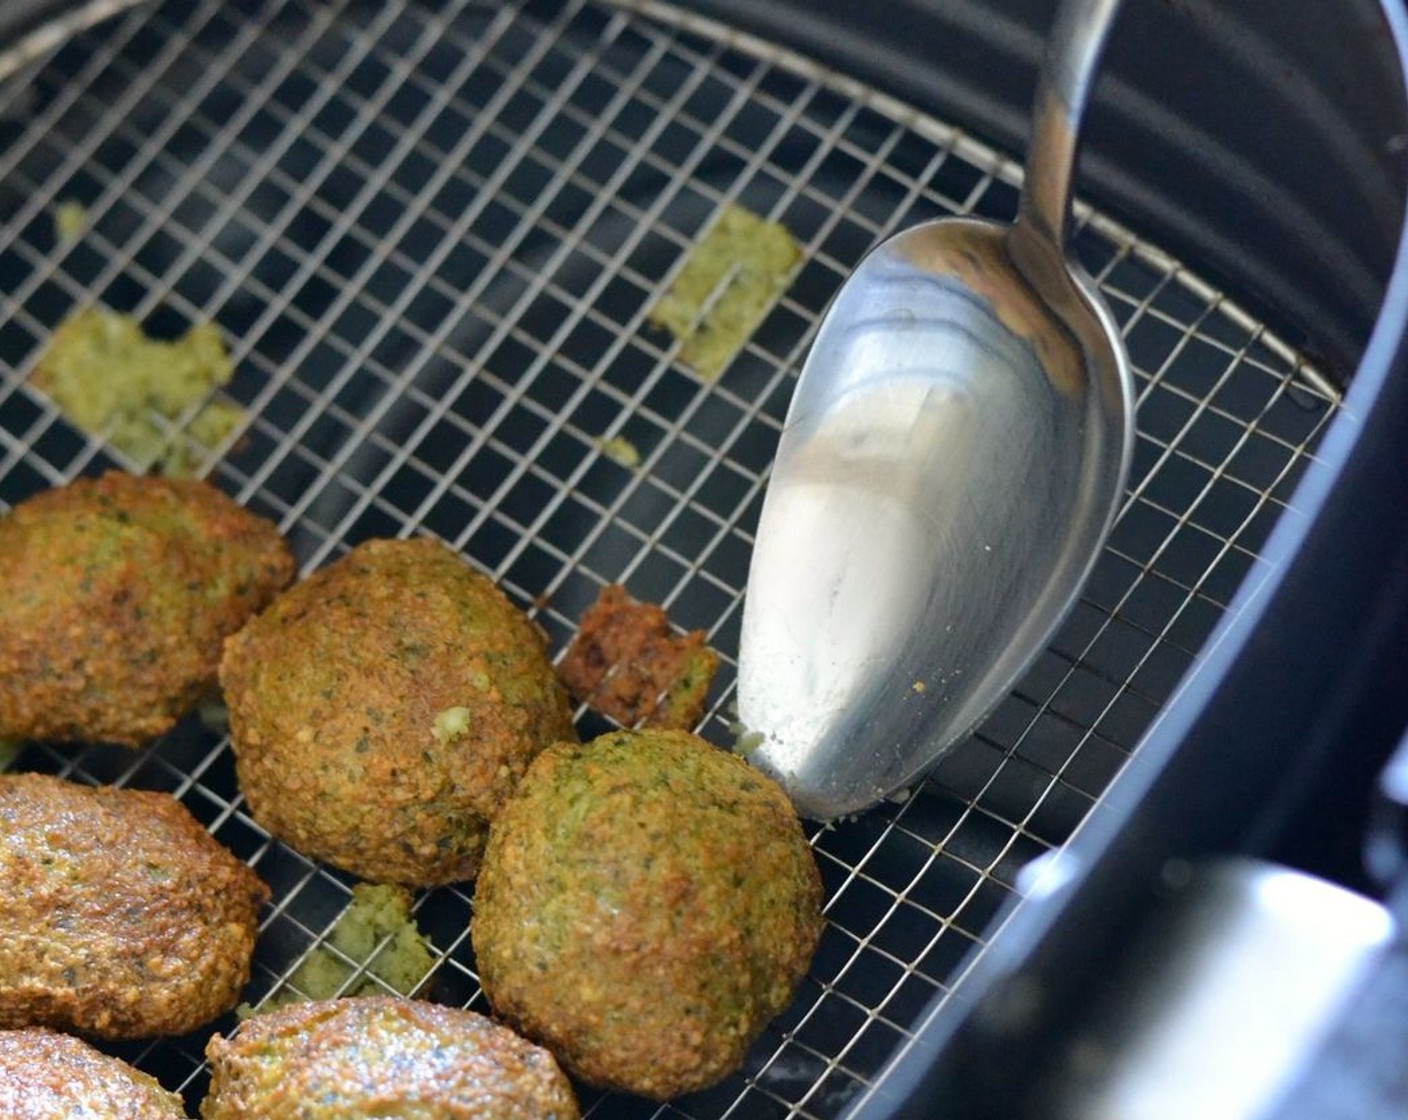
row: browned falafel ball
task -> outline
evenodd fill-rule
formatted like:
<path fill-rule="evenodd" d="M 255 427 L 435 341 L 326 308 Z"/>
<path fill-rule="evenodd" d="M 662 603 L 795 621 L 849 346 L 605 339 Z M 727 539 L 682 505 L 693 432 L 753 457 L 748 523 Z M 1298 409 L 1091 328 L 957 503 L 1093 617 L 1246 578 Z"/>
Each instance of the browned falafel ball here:
<path fill-rule="evenodd" d="M 0 1115 L 9 1120 L 136 1120 L 187 1120 L 181 1097 L 164 1089 L 154 1078 L 74 1037 L 41 1028 L 0 1030 Z"/>
<path fill-rule="evenodd" d="M 490 580 L 437 541 L 370 540 L 294 587 L 228 642 L 221 668 L 242 790 L 257 821 L 293 848 L 376 882 L 428 886 L 471 878 L 478 870 L 488 827 L 533 756 L 554 740 L 576 739 L 566 693 L 556 680 L 541 632 Z"/>
<path fill-rule="evenodd" d="M 539 755 L 494 825 L 477 887 L 471 933 L 485 993 L 497 1014 L 552 1050 L 564 1067 L 590 1084 L 662 1099 L 710 1086 L 738 1068 L 767 1022 L 788 1006 L 814 952 L 820 935 L 822 890 L 816 865 L 793 808 L 774 780 L 691 734 L 672 730 L 607 733 L 585 745 L 560 744 Z"/>
<path fill-rule="evenodd" d="M 136 746 L 164 732 L 215 686 L 223 640 L 268 603 L 296 572 L 292 554 L 272 524 L 249 512 L 208 483 L 111 473 L 41 493 L 19 504 L 0 521 L 0 737 L 108 741 Z"/>
<path fill-rule="evenodd" d="M 355 997 L 293 1005 L 248 1019 L 228 1040 L 216 1035 L 206 1047 L 213 1078 L 201 1110 L 205 1120 L 345 1120 L 396 1115 L 425 1120 L 578 1120 L 579 1110 L 570 1084 L 548 1052 L 474 1012 L 396 997 Z"/>
<path fill-rule="evenodd" d="M 0 775 L 0 1027 L 52 1026 L 111 1040 L 187 1033 L 233 1007 L 248 980 L 260 909 L 269 890 L 252 870 L 215 840 L 179 801 L 165 793 L 83 785 L 40 774 Z"/>

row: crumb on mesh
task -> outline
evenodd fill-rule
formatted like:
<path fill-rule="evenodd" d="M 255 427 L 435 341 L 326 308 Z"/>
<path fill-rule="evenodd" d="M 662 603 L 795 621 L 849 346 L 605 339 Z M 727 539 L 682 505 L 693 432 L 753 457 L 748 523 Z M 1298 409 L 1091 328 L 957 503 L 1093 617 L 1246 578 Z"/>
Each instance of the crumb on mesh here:
<path fill-rule="evenodd" d="M 326 944 L 314 947 L 280 987 L 265 1000 L 259 1010 L 267 1011 L 299 1002 L 346 996 L 387 994 L 388 990 L 408 997 L 416 993 L 436 964 L 435 955 L 416 924 L 410 910 L 411 896 L 403 887 L 358 882 L 353 888 L 352 900 L 327 933 Z M 247 1004 L 238 1009 L 242 1018 L 254 1012 Z"/>
<path fill-rule="evenodd" d="M 702 629 L 680 635 L 672 631 L 665 611 L 660 606 L 634 601 L 620 585 L 609 585 L 583 616 L 577 634 L 559 668 L 560 677 L 576 699 L 624 726 L 688 730 L 702 718 L 708 691 L 718 667 L 718 655 L 706 645 Z"/>
<path fill-rule="evenodd" d="M 33 383 L 52 398 L 67 419 L 92 436 L 105 438 L 144 471 L 156 465 L 168 476 L 190 476 L 200 464 L 200 448 L 211 449 L 233 433 L 245 420 L 245 411 L 233 402 L 209 398 L 212 392 L 230 383 L 235 367 L 215 324 L 197 323 L 178 339 L 167 341 L 150 338 L 135 317 L 98 306 L 77 310 L 58 326 L 33 373 Z M 192 409 L 197 410 L 183 433 L 175 424 Z"/>
<path fill-rule="evenodd" d="M 84 233 L 88 225 L 88 213 L 86 207 L 77 200 L 70 199 L 59 202 L 54 209 L 53 219 L 56 238 L 62 242 L 72 242 L 78 240 Z"/>
<path fill-rule="evenodd" d="M 597 445 L 602 453 L 608 458 L 622 466 L 633 469 L 639 466 L 642 460 L 640 452 L 634 443 L 622 435 L 598 440 Z"/>
<path fill-rule="evenodd" d="M 679 359 L 710 381 L 719 377 L 746 344 L 789 285 L 803 253 L 795 238 L 782 223 L 767 220 L 739 205 L 727 205 L 707 233 L 696 244 L 671 285 L 649 312 L 649 322 L 672 333 L 679 341 Z"/>

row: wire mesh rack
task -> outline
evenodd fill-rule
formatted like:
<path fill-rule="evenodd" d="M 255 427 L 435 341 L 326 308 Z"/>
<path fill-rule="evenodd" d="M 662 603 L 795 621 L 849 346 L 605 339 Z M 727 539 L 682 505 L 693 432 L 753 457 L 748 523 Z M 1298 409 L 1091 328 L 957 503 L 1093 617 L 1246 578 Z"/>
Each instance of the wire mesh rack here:
<path fill-rule="evenodd" d="M 660 6 L 553 0 L 508 4 L 444 0 L 173 0 L 140 7 L 48 49 L 0 87 L 0 509 L 104 466 L 135 466 L 105 440 L 75 430 L 26 378 L 58 322 L 90 303 L 137 314 L 159 336 L 213 320 L 229 343 L 238 372 L 221 394 L 245 410 L 241 426 L 213 448 L 192 443 L 202 473 L 283 528 L 307 573 L 365 538 L 431 533 L 456 547 L 542 624 L 559 652 L 604 583 L 624 582 L 636 597 L 664 604 L 680 627 L 705 629 L 724 661 L 701 733 L 726 744 L 744 581 L 763 488 L 796 370 L 827 300 L 868 247 L 904 224 L 950 212 L 1010 219 L 1020 170 L 963 133 L 782 50 Z M 949 991 L 1016 891 L 1021 867 L 1067 840 L 1132 752 L 1247 577 L 1337 403 L 1329 383 L 1215 289 L 1116 225 L 1083 211 L 1075 244 L 1119 318 L 1137 376 L 1139 432 L 1131 487 L 1111 540 L 1073 614 L 1036 665 L 989 720 L 905 800 L 810 834 L 827 888 L 827 930 L 795 1004 L 768 1030 L 737 1077 L 666 1106 L 585 1091 L 588 1116 L 834 1117 L 871 1082 L 932 1000 Z M 271 841 L 243 809 L 226 736 L 193 718 L 148 749 L 31 745 L 18 766 L 172 792 L 273 886 L 248 997 L 257 1004 L 322 940 L 348 900 L 350 880 Z M 804 251 L 789 288 L 723 376 L 707 382 L 688 369 L 646 314 L 722 206 L 735 202 L 787 225 Z M 469 938 L 472 890 L 448 886 L 419 896 L 415 913 L 438 956 L 424 994 L 484 1011 Z M 204 1034 L 116 1048 L 196 1104 L 205 1090 Z M 86 228 L 76 239 L 55 232 L 55 206 L 81 203 Z M 622 436 L 640 451 L 638 466 L 617 463 L 604 442 Z M 171 423 L 173 438 L 189 439 L 190 412 Z"/>

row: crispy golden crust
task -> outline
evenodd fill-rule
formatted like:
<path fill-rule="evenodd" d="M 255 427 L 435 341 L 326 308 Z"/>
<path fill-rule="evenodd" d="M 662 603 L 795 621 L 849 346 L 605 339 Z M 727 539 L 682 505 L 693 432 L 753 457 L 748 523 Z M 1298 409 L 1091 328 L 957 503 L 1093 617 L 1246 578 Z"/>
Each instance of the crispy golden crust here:
<path fill-rule="evenodd" d="M 662 1099 L 709 1086 L 739 1067 L 764 1025 L 788 1005 L 820 938 L 822 890 L 817 868 L 793 809 L 776 782 L 687 732 L 613 732 L 584 745 L 556 745 L 537 759 L 493 828 L 476 892 L 472 937 L 485 992 L 497 1014 L 552 1050 L 564 1067 L 589 1083 Z"/>
<path fill-rule="evenodd" d="M 582 617 L 577 634 L 559 668 L 560 675 L 574 697 L 622 725 L 687 730 L 699 724 L 709 688 L 718 667 L 718 655 L 705 645 L 705 633 L 699 630 L 676 636 L 670 629 L 666 612 L 658 605 L 636 602 L 618 585 L 605 586 L 595 604 Z"/>
<path fill-rule="evenodd" d="M 575 738 L 567 696 L 554 675 L 542 634 L 495 586 L 452 551 L 431 540 L 367 542 L 293 588 L 227 642 L 221 673 L 229 709 L 240 784 L 256 820 L 292 847 L 374 881 L 426 886 L 471 878 L 478 870 L 487 828 L 533 756 L 551 741 Z M 455 720 L 436 720 L 453 709 Z"/>
<path fill-rule="evenodd" d="M 201 1111 L 205 1120 L 271 1120 L 297 1116 L 300 1120 L 400 1116 L 426 1120 L 577 1120 L 579 1111 L 571 1086 L 549 1053 L 474 1012 L 392 997 L 364 997 L 298 1004 L 248 1020 L 227 1040 L 215 1035 L 206 1048 L 213 1078 Z"/>
<path fill-rule="evenodd" d="M 294 558 L 273 525 L 245 510 L 208 483 L 140 477 L 114 472 L 40 494 L 16 506 L 0 525 L 0 737 L 108 741 L 136 746 L 165 731 L 215 685 L 223 640 L 262 607 L 295 575 Z"/>
<path fill-rule="evenodd" d="M 73 1037 L 40 1028 L 0 1031 L 0 1115 L 7 1120 L 142 1120 L 185 1120 L 186 1114 L 180 1096 L 164 1089 L 155 1079 Z"/>
<path fill-rule="evenodd" d="M 259 909 L 270 893 L 252 870 L 218 843 L 176 799 L 164 793 L 83 786 L 43 774 L 0 775 L 0 1027 L 46 1025 L 107 1039 L 183 1034 L 233 1008 L 248 978 Z"/>

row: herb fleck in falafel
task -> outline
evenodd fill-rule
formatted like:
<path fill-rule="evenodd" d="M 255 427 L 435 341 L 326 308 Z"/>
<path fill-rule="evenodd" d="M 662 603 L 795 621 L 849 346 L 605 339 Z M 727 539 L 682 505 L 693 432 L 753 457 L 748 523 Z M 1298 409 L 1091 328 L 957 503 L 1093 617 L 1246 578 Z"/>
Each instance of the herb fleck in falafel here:
<path fill-rule="evenodd" d="M 228 642 L 221 668 L 242 790 L 257 821 L 295 849 L 376 882 L 429 886 L 471 878 L 477 871 L 489 825 L 533 756 L 554 740 L 576 739 L 565 689 L 556 681 L 541 631 L 490 582 L 449 549 L 431 540 L 368 541 L 290 590 Z M 436 717 L 457 708 L 452 735 Z"/>
<path fill-rule="evenodd" d="M 497 1014 L 552 1050 L 566 1068 L 591 1084 L 663 1099 L 711 1085 L 739 1067 L 762 1028 L 790 1002 L 820 936 L 822 891 L 818 871 L 790 802 L 773 780 L 687 732 L 622 732 L 602 736 L 585 745 L 560 744 L 539 755 L 494 825 L 479 880 L 471 933 L 485 993 Z"/>
<path fill-rule="evenodd" d="M 88 1120 L 187 1120 L 181 1097 L 164 1089 L 155 1079 L 73 1037 L 43 1028 L 0 1030 L 0 1115 L 10 1120 L 66 1120 L 80 1116 Z"/>
<path fill-rule="evenodd" d="M 98 1038 L 119 1039 L 185 1034 L 233 1007 L 249 977 L 260 908 L 269 894 L 257 875 L 209 834 L 184 806 L 169 794 L 112 787 L 90 787 L 42 774 L 0 775 L 0 1027 L 46 1026 L 70 1029 Z"/>
<path fill-rule="evenodd" d="M 361 997 L 297 1004 L 247 1020 L 229 1039 L 213 1038 L 206 1049 L 213 1080 L 201 1110 L 205 1120 L 272 1120 L 295 1116 L 303 1120 L 351 1120 L 364 1117 L 405 1116 L 431 1120 L 577 1120 L 579 1109 L 569 1083 L 548 1052 L 473 1012 L 393 997 Z"/>
<path fill-rule="evenodd" d="M 164 732 L 215 686 L 223 640 L 269 602 L 295 575 L 293 556 L 273 525 L 245 510 L 210 484 L 109 473 L 35 495 L 0 520 L 0 737 L 108 741 L 136 746 Z"/>

